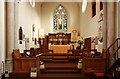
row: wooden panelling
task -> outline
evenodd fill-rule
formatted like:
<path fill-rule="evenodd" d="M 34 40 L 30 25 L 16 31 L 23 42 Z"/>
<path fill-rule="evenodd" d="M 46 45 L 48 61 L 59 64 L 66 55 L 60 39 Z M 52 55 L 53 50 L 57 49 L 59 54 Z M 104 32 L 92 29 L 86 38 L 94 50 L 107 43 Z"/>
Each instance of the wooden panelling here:
<path fill-rule="evenodd" d="M 91 49 L 91 37 L 87 38 L 85 38 L 84 50 L 85 49 Z"/>
<path fill-rule="evenodd" d="M 105 72 L 106 64 L 106 59 L 100 58 L 84 58 L 83 61 L 83 71 L 88 72 Z"/>
<path fill-rule="evenodd" d="M 39 59 L 35 58 L 19 58 L 21 59 L 17 59 L 13 60 L 13 72 L 30 72 L 30 68 L 32 67 L 36 67 L 39 71 Z"/>
<path fill-rule="evenodd" d="M 18 58 L 15 57 L 17 52 L 17 54 L 20 54 L 19 49 L 16 49 L 16 50 L 13 50 L 13 72 L 25 72 L 29 73 L 30 71 L 31 66 L 32 67 L 36 67 L 38 71 L 40 70 L 39 67 L 40 66 L 39 62 L 39 58 L 35 57 L 34 58 L 32 57 L 24 57 L 26 56 L 22 57 L 22 56 Z M 19 51 L 15 51 L 17 50 L 18 50 Z"/>
<path fill-rule="evenodd" d="M 70 44 L 71 38 L 71 33 L 65 33 L 67 34 L 61 33 L 49 33 L 48 37 L 49 41 L 50 44 L 55 45 L 65 45 Z"/>

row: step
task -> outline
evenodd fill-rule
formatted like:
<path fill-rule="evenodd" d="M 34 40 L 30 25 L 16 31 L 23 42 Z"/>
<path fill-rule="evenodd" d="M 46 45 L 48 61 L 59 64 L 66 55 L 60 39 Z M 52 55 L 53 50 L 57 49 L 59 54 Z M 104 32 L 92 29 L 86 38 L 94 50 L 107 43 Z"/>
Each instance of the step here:
<path fill-rule="evenodd" d="M 29 73 L 14 73 L 14 72 L 12 72 L 10 73 L 10 78 L 9 79 L 96 79 L 95 76 L 93 73 L 81 73 L 81 72 L 78 72 L 78 73 L 70 73 L 68 72 L 67 74 L 66 72 L 62 72 L 62 73 L 50 72 L 50 73 L 49 72 L 45 72 L 45 73 L 40 73 L 39 78 L 30 78 L 30 76 L 29 76 L 30 74 Z M 6 79 L 5 77 L 4 79 Z M 8 78 L 7 79 L 8 79 Z"/>
<path fill-rule="evenodd" d="M 62 69 L 68 69 L 73 68 L 71 69 L 75 68 L 73 69 L 77 68 L 77 63 L 73 63 L 69 62 L 65 63 L 66 62 L 62 63 L 57 63 L 59 62 L 56 63 L 53 62 L 49 63 L 44 63 L 46 69 L 51 69 L 49 68 L 55 69 L 59 68 L 60 69 L 64 68 Z"/>
<path fill-rule="evenodd" d="M 65 63 L 69 62 L 68 58 L 67 60 L 61 60 L 63 59 L 59 60 L 53 59 L 53 61 L 51 62 L 56 63 Z"/>
<path fill-rule="evenodd" d="M 54 63 L 58 63 L 56 62 L 60 63 L 64 63 L 71 62 L 78 63 L 78 60 L 80 59 L 66 59 L 62 58 L 64 59 L 60 58 L 56 58 L 54 59 L 42 59 L 41 61 L 48 63 L 52 63 L 50 62 Z"/>
<path fill-rule="evenodd" d="M 78 67 L 76 66 L 72 66 L 74 67 L 68 66 L 69 67 L 65 66 L 67 67 L 62 67 L 58 66 L 54 67 L 50 66 L 52 67 L 45 67 L 45 69 L 76 69 Z"/>
<path fill-rule="evenodd" d="M 76 58 L 78 59 L 83 58 L 81 56 L 77 55 L 75 57 L 72 55 L 66 56 L 68 55 L 56 55 L 52 56 L 48 55 L 49 56 L 41 56 L 40 58 L 41 60 L 48 59 L 76 59 Z"/>
<path fill-rule="evenodd" d="M 77 55 L 81 55 L 81 53 L 51 53 L 47 54 L 49 53 L 45 54 L 46 53 L 42 54 L 42 56 L 46 56 L 47 55 L 52 56 L 50 55 L 59 56 L 64 56 L 71 55 L 69 56 Z"/>
<path fill-rule="evenodd" d="M 64 73 L 60 73 L 50 72 L 52 73 L 47 72 L 45 73 L 40 73 L 41 75 L 41 77 L 57 77 L 55 76 L 64 77 L 73 77 L 80 76 L 84 73 L 68 73 L 62 72 Z"/>
<path fill-rule="evenodd" d="M 77 73 L 82 71 L 79 69 L 43 69 L 45 70 L 41 70 L 41 72 L 45 72 L 49 73 L 47 72 L 51 73 L 53 72 L 56 73 L 54 72 L 59 73 Z"/>
<path fill-rule="evenodd" d="M 80 73 L 58 73 L 54 72 L 56 73 L 52 72 L 54 73 L 49 72 L 51 73 L 47 72 L 45 73 L 41 73 L 40 76 L 41 74 L 40 79 L 96 79 L 95 75 L 93 74 L 89 74 L 78 72 Z"/>

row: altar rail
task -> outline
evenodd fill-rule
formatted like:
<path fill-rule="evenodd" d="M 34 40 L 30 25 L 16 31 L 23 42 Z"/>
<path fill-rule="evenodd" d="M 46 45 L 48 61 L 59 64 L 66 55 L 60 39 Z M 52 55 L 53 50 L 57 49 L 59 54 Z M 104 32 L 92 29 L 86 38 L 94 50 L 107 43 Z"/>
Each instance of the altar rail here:
<path fill-rule="evenodd" d="M 57 52 L 59 53 L 54 53 L 54 50 L 44 49 L 45 50 L 37 49 L 35 50 L 24 50 L 25 55 L 27 51 L 28 52 L 31 52 L 34 57 L 39 57 L 40 60 L 45 59 L 77 59 L 75 58 L 79 59 L 82 58 L 86 56 L 90 56 L 93 54 L 91 53 L 95 53 L 98 51 L 95 49 L 88 50 L 86 49 L 82 49 L 78 50 L 68 49 L 69 50 L 66 49 L 65 53 L 61 53 Z"/>

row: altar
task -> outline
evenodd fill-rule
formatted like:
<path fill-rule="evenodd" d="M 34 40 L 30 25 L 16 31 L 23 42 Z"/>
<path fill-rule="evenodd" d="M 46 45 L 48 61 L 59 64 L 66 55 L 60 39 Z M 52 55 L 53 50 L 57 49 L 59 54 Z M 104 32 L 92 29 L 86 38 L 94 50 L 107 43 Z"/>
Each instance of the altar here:
<path fill-rule="evenodd" d="M 67 54 L 68 49 L 69 50 L 72 50 L 73 49 L 71 45 L 49 45 L 49 50 L 53 50 L 54 54 Z"/>

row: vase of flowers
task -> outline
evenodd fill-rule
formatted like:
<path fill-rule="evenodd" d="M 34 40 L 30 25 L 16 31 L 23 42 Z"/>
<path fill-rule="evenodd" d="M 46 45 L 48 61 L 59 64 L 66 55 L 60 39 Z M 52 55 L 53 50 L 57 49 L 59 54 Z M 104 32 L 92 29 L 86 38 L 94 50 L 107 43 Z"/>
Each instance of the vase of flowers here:
<path fill-rule="evenodd" d="M 79 46 L 78 45 L 76 49 L 81 49 L 81 47 L 83 43 L 84 42 L 83 37 L 80 37 L 77 42 Z"/>

